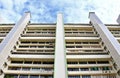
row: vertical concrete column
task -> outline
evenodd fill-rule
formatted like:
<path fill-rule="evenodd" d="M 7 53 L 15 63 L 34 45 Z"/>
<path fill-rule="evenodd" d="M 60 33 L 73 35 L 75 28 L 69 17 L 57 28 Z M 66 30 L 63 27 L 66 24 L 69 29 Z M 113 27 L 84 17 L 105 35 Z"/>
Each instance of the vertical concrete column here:
<path fill-rule="evenodd" d="M 7 62 L 7 59 L 10 54 L 11 51 L 18 40 L 19 40 L 20 34 L 22 34 L 23 31 L 26 26 L 30 20 L 30 13 L 26 12 L 22 17 L 15 25 L 3 40 L 0 45 L 0 69 L 1 73 L 0 78 L 3 78 L 4 74 L 3 68 L 4 70 L 4 64 L 7 64 L 4 62 Z"/>
<path fill-rule="evenodd" d="M 90 21 L 93 25 L 96 30 L 99 34 L 102 40 L 103 41 L 110 52 L 110 54 L 116 63 L 119 69 L 120 69 L 120 44 L 119 43 L 111 33 L 109 30 L 101 21 L 96 15 L 94 12 L 91 12 L 89 15 Z"/>
<path fill-rule="evenodd" d="M 117 19 L 117 21 L 120 25 L 120 14 Z"/>
<path fill-rule="evenodd" d="M 56 36 L 55 51 L 55 59 L 54 57 L 55 61 L 53 62 L 55 62 L 54 67 L 54 78 L 67 78 L 67 74 L 66 59 L 65 44 L 64 31 L 63 18 L 62 14 L 58 14 L 57 17 L 57 21 L 56 32 Z"/>

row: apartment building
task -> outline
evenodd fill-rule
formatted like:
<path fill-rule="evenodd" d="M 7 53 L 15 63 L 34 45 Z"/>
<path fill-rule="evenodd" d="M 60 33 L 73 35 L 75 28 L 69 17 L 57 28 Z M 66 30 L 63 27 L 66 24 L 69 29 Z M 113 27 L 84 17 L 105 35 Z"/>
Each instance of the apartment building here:
<path fill-rule="evenodd" d="M 57 22 L 48 24 L 49 23 L 40 23 L 38 24 L 30 23 L 30 13 L 25 13 L 19 21 L 15 24 L 0 24 L 0 78 L 120 78 L 120 29 L 120 25 L 114 24 L 104 25 L 96 15 L 95 13 L 91 12 L 89 15 L 90 23 L 88 24 L 75 24 L 69 23 L 64 24 L 62 14 L 58 14 L 57 17 Z"/>

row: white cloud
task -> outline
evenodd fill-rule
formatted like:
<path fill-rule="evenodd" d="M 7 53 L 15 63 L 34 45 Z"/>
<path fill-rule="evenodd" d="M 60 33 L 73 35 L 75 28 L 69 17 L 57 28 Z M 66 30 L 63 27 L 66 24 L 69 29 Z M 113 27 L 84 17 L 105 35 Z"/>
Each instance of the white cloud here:
<path fill-rule="evenodd" d="M 10 20 L 10 22 L 15 22 L 15 20 L 18 20 L 25 11 L 31 11 L 32 20 L 30 21 L 35 22 L 40 22 L 38 23 L 45 22 L 50 22 L 48 23 L 56 22 L 56 17 L 57 13 L 62 12 L 64 14 L 64 18 L 65 22 L 78 23 L 88 23 L 89 21 L 88 16 L 90 11 L 94 11 L 103 22 L 104 23 L 116 23 L 116 20 L 120 12 L 120 8 L 119 10 L 120 4 L 119 6 L 120 0 L 50 0 L 52 1 L 46 0 L 14 0 L 1 0 L 0 3 L 1 4 L 3 5 L 3 8 L 0 8 L 0 15 L 5 18 L 6 21 Z"/>
<path fill-rule="evenodd" d="M 104 23 L 116 23 L 116 20 L 120 12 L 120 8 L 119 10 L 120 4 L 119 6 L 120 0 L 100 0 L 99 2 L 95 0 L 93 0 L 93 4 L 98 8 L 95 10 L 96 13 Z"/>
<path fill-rule="evenodd" d="M 12 9 L 13 5 L 13 1 L 11 0 L 0 0 L 0 2 L 4 8 L 5 9 L 13 10 Z"/>

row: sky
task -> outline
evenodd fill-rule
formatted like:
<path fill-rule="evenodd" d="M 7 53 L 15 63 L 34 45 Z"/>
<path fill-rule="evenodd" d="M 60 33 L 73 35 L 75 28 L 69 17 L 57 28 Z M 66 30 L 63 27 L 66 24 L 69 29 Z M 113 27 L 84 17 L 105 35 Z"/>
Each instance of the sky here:
<path fill-rule="evenodd" d="M 29 11 L 31 14 L 31 23 L 56 23 L 57 14 L 60 13 L 62 13 L 64 17 L 64 22 L 67 23 L 89 23 L 89 17 L 88 19 L 89 13 L 90 12 L 95 12 L 96 14 L 104 24 L 115 24 L 117 23 L 116 20 L 120 13 L 120 0 L 0 0 L 0 23 L 14 23 L 18 21 L 24 13 Z"/>

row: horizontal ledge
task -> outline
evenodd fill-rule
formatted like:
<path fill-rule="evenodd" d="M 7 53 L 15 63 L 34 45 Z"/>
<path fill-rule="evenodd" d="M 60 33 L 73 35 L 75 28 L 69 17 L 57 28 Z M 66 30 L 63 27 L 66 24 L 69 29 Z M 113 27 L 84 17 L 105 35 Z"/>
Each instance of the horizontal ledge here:
<path fill-rule="evenodd" d="M 117 72 L 113 70 L 112 71 L 110 70 L 108 71 L 72 71 L 70 72 L 69 70 L 68 74 L 71 75 L 81 75 L 79 74 L 86 75 L 103 75 L 112 74 L 110 75 L 115 74 L 117 74 Z"/>
<path fill-rule="evenodd" d="M 8 64 L 9 67 L 46 67 L 50 68 L 54 67 L 53 64 Z"/>
<path fill-rule="evenodd" d="M 66 55 L 67 59 L 107 59 L 111 57 L 108 55 L 67 55 L 67 57 Z"/>
<path fill-rule="evenodd" d="M 25 74 L 38 75 L 52 75 L 53 73 L 53 71 L 24 71 L 20 70 L 22 71 L 18 70 L 19 71 L 15 70 L 4 70 L 3 72 L 6 74 Z"/>
<path fill-rule="evenodd" d="M 80 40 L 78 39 L 83 40 L 96 40 L 94 41 L 98 40 L 97 41 L 101 39 L 98 37 L 65 37 L 65 40 L 78 40 L 76 39 Z"/>
<path fill-rule="evenodd" d="M 15 54 L 17 55 L 10 55 L 11 59 L 54 59 L 54 55 L 23 55 L 17 54 L 19 55 Z"/>
<path fill-rule="evenodd" d="M 11 59 L 54 59 L 54 55 L 23 55 L 17 54 L 19 55 L 15 54 L 17 55 L 10 55 Z M 69 59 L 110 59 L 110 55 L 66 55 L 66 58 Z"/>
<path fill-rule="evenodd" d="M 99 41 L 101 39 L 98 37 L 65 37 L 65 40 L 67 41 L 71 40 L 69 41 Z M 57 38 L 55 37 L 22 37 L 21 36 L 20 41 L 37 41 L 35 40 L 40 41 L 42 40 L 43 41 L 49 40 L 47 41 L 51 40 L 55 40 Z M 2 37 L 2 39 L 3 39 L 3 38 Z"/>
<path fill-rule="evenodd" d="M 75 67 L 73 68 L 82 67 L 80 68 L 85 67 L 97 67 L 110 66 L 111 67 L 113 65 L 109 64 L 75 64 L 71 65 L 73 64 L 68 64 L 68 67 L 72 67 L 70 68 Z"/>
<path fill-rule="evenodd" d="M 24 41 L 25 40 L 41 40 L 39 39 L 44 40 L 55 39 L 55 37 L 22 37 L 19 39 Z"/>
<path fill-rule="evenodd" d="M 85 67 L 100 67 L 107 66 L 111 67 L 113 65 L 109 64 L 72 64 L 74 65 L 70 64 L 67 64 L 67 67 L 72 67 L 70 68 L 75 67 L 73 68 L 82 67 L 80 68 Z M 55 66 L 51 64 L 52 65 L 44 64 L 8 64 L 9 67 L 22 67 L 20 66 L 25 67 L 47 67 L 51 68 Z"/>

